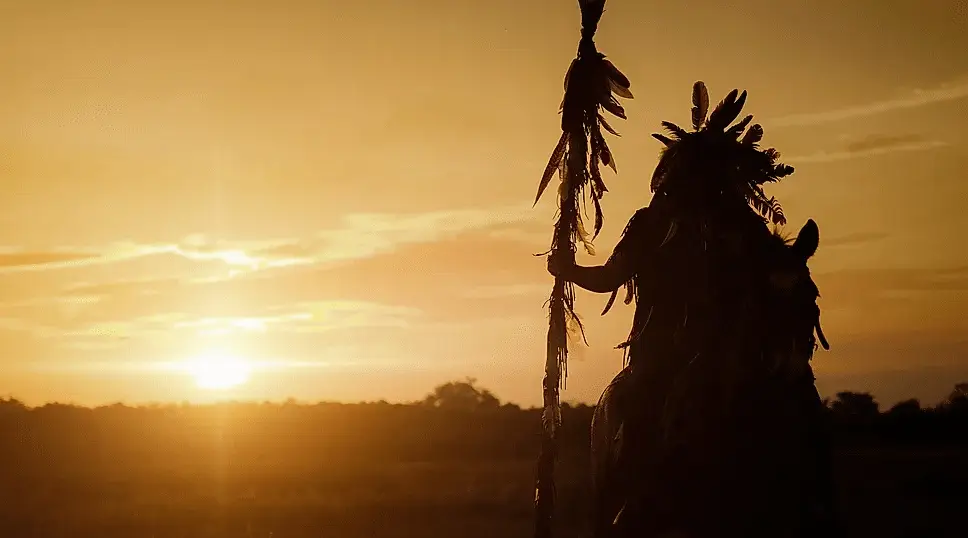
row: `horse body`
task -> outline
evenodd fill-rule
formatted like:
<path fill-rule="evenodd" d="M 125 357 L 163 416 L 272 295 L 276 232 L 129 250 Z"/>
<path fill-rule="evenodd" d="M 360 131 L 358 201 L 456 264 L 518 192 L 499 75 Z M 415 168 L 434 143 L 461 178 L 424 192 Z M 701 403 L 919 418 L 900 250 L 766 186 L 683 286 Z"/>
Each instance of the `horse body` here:
<path fill-rule="evenodd" d="M 816 225 L 810 220 L 792 245 L 762 227 L 770 237 L 746 243 L 743 255 L 715 261 L 719 273 L 694 290 L 697 297 L 713 296 L 714 307 L 692 313 L 691 331 L 685 331 L 688 346 L 680 347 L 666 326 L 654 334 L 663 336 L 638 343 L 652 348 L 644 359 L 634 360 L 606 388 L 596 408 L 592 425 L 593 482 L 595 490 L 594 528 L 596 537 L 663 536 L 673 531 L 704 538 L 719 536 L 815 536 L 813 526 L 824 518 L 827 464 L 820 425 L 823 405 L 814 387 L 809 361 L 815 348 L 814 330 L 827 347 L 819 328 L 818 294 L 806 265 L 820 241 Z M 694 267 L 690 278 L 697 278 L 695 258 L 676 250 L 674 242 L 668 246 L 671 260 L 661 273 L 668 274 L 678 263 Z M 696 245 L 695 237 L 683 237 L 682 245 Z M 653 286 L 667 286 L 653 275 Z M 672 286 L 672 295 L 687 288 Z"/>

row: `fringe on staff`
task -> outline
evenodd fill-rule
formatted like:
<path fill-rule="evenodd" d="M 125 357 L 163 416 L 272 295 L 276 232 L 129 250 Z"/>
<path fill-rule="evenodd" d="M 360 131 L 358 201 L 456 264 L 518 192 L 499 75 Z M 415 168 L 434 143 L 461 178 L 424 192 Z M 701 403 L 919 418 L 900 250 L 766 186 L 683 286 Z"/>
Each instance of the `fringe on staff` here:
<path fill-rule="evenodd" d="M 578 243 L 590 254 L 594 254 L 592 243 L 602 229 L 604 219 L 600 201 L 607 191 L 599 165 L 607 166 L 617 171 L 614 158 L 603 135 L 602 130 L 619 135 L 606 121 L 603 111 L 625 120 L 625 111 L 616 97 L 632 98 L 629 79 L 596 49 L 593 39 L 604 10 L 605 0 L 579 0 L 582 18 L 581 38 L 576 57 L 569 67 L 564 80 L 564 97 L 560 106 L 562 133 L 540 180 L 534 201 L 536 205 L 557 171 L 560 182 L 558 195 L 559 215 L 554 228 L 550 255 L 573 263 Z M 535 500 L 536 510 L 535 538 L 551 538 L 554 500 L 554 466 L 557 449 L 556 439 L 561 420 L 559 391 L 566 376 L 569 327 L 585 335 L 574 307 L 574 285 L 557 277 L 549 301 L 549 325 L 545 374 L 543 381 L 542 446 L 538 463 Z M 587 198 L 591 198 L 594 214 L 592 233 L 588 232 L 579 204 Z"/>

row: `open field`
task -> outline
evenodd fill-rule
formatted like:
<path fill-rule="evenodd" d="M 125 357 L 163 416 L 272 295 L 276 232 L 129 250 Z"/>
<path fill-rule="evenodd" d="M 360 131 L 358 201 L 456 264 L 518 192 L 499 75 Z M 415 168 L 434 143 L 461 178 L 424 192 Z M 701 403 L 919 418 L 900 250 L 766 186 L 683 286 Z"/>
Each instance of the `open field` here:
<path fill-rule="evenodd" d="M 533 460 L 537 447 L 537 413 L 508 407 L 476 412 L 454 412 L 410 406 L 329 404 L 317 406 L 272 406 L 244 405 L 198 408 L 135 409 L 116 407 L 94 410 L 58 406 L 29 410 L 0 405 L 0 537 L 319 537 L 530 536 Z M 922 446 L 868 438 L 843 441 L 837 461 L 843 507 L 855 537 L 964 537 L 968 522 L 963 509 L 968 503 L 968 456 L 963 444 L 948 441 Z M 585 438 L 591 408 L 568 409 L 559 476 L 561 537 L 581 536 L 588 489 Z"/>

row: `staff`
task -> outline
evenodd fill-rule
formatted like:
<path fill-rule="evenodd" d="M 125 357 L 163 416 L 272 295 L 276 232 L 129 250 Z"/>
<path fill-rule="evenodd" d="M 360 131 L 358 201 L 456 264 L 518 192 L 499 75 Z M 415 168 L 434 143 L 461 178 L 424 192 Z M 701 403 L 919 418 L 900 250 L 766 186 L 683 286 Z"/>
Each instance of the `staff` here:
<path fill-rule="evenodd" d="M 603 110 L 623 119 L 627 118 L 624 109 L 615 97 L 632 98 L 629 79 L 596 49 L 593 38 L 605 6 L 605 0 L 579 0 L 582 20 L 581 38 L 576 57 L 571 64 L 564 80 L 564 98 L 561 104 L 562 133 L 540 181 L 535 200 L 535 205 L 557 171 L 560 179 L 559 197 L 559 217 L 555 225 L 550 255 L 573 261 L 579 242 L 590 255 L 594 253 L 591 243 L 602 229 L 603 217 L 600 201 L 607 190 L 600 172 L 600 164 L 616 169 L 615 162 L 602 133 L 602 129 L 618 136 L 602 115 Z M 574 285 L 556 277 L 549 303 L 550 314 L 543 388 L 542 442 L 537 469 L 535 504 L 535 538 L 551 538 L 555 491 L 554 480 L 557 431 L 561 422 L 559 390 L 566 372 L 568 350 L 567 341 L 569 326 L 583 334 L 583 329 L 574 310 Z M 594 207 L 593 233 L 590 237 L 578 207 L 579 201 L 588 194 Z"/>

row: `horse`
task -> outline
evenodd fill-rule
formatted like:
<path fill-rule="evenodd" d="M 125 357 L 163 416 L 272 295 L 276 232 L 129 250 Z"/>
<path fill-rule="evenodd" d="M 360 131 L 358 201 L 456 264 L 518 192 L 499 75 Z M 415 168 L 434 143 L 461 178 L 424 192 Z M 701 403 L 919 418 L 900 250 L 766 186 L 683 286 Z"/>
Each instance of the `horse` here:
<path fill-rule="evenodd" d="M 809 219 L 793 241 L 765 228 L 764 240 L 751 240 L 751 262 L 728 277 L 736 282 L 745 299 L 704 332 L 718 332 L 707 350 L 680 362 L 674 369 L 641 368 L 631 363 L 617 375 L 602 393 L 593 416 L 591 434 L 593 499 L 593 537 L 598 538 L 681 536 L 708 538 L 716 536 L 812 536 L 833 532 L 834 524 L 828 497 L 830 483 L 821 400 L 815 389 L 810 362 L 818 343 L 829 348 L 819 323 L 818 290 L 806 264 L 819 247 L 819 228 Z M 633 442 L 629 432 L 638 430 L 640 442 Z"/>

